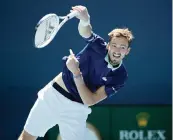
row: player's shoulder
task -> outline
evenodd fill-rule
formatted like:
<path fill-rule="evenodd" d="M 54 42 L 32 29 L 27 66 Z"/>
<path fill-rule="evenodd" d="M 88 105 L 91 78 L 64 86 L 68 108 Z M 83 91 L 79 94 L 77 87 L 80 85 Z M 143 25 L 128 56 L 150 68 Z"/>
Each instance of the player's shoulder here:
<path fill-rule="evenodd" d="M 120 65 L 120 69 L 121 73 L 128 77 L 128 73 L 124 63 L 122 61 L 121 67 Z"/>

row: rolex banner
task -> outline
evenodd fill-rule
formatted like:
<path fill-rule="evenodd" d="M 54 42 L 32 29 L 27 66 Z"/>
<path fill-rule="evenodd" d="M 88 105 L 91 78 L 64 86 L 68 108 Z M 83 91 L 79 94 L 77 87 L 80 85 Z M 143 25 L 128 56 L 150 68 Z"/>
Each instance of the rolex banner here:
<path fill-rule="evenodd" d="M 92 112 L 89 116 L 87 122 L 88 123 L 94 127 L 96 129 L 92 129 L 92 133 L 88 133 L 87 140 L 172 140 L 172 110 L 171 105 L 128 105 L 130 106 L 124 105 L 108 105 L 104 106 L 93 106 L 92 108 Z M 44 140 L 60 140 L 57 138 L 59 134 L 58 127 L 56 126 L 49 131 L 48 131 L 47 135 L 46 135 Z"/>
<path fill-rule="evenodd" d="M 172 134 L 171 127 L 172 123 L 171 118 L 171 107 L 161 106 L 149 106 L 149 105 L 145 107 L 136 106 L 132 107 L 119 107 L 114 109 L 112 113 L 112 140 L 170 140 L 172 139 L 171 132 Z"/>

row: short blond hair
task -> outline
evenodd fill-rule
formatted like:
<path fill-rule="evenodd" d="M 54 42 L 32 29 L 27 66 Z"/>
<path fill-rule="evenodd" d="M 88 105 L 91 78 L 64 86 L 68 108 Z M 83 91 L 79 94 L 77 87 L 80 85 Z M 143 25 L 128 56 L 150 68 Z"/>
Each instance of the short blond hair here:
<path fill-rule="evenodd" d="M 131 43 L 134 38 L 134 37 L 131 31 L 127 28 L 117 28 L 113 30 L 108 34 L 109 38 L 109 40 L 110 42 L 112 38 L 115 37 L 121 37 L 121 36 L 126 38 L 128 40 L 129 44 Z"/>

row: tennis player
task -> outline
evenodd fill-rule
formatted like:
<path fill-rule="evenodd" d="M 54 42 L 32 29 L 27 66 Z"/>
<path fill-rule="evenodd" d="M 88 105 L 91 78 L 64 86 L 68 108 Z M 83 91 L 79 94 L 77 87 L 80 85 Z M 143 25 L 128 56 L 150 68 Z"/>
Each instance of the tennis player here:
<path fill-rule="evenodd" d="M 107 43 L 98 35 L 93 32 L 90 23 L 90 17 L 88 13 L 87 8 L 83 6 L 76 6 L 72 7 L 72 11 L 75 10 L 79 12 L 78 19 L 80 19 L 78 27 L 79 33 L 87 42 L 86 46 L 76 55 L 70 49 L 69 56 L 63 58 L 64 64 L 63 71 L 59 74 L 50 82 L 42 89 L 38 93 L 38 98 L 35 103 L 30 112 L 23 130 L 18 140 L 34 140 L 38 137 L 43 137 L 48 130 L 57 124 L 59 125 L 60 133 L 62 140 L 86 140 L 86 121 L 88 116 L 91 112 L 90 106 L 94 105 L 103 100 L 110 97 L 116 93 L 122 87 L 123 87 L 127 79 L 128 75 L 122 60 L 130 51 L 130 44 L 133 39 L 132 33 L 126 28 L 117 28 L 113 30 L 108 34 L 109 38 L 109 42 Z"/>

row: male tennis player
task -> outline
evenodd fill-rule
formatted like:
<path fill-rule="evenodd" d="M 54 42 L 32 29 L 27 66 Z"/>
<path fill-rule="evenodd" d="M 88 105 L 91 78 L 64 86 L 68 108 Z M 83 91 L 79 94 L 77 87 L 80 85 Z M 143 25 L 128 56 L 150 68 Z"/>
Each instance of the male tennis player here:
<path fill-rule="evenodd" d="M 86 139 L 86 121 L 88 116 L 91 112 L 91 109 L 89 107 L 101 101 L 106 98 L 110 97 L 116 93 L 120 88 L 124 86 L 125 82 L 127 79 L 127 74 L 126 70 L 122 61 L 125 56 L 129 53 L 130 49 L 130 44 L 133 38 L 132 33 L 127 29 L 114 29 L 108 34 L 109 38 L 109 42 L 107 43 L 99 36 L 93 32 L 90 23 L 90 17 L 85 6 L 76 6 L 71 9 L 73 10 L 77 10 L 80 14 L 76 17 L 80 19 L 78 29 L 80 34 L 87 42 L 85 48 L 76 55 L 70 49 L 70 55 L 63 58 L 64 64 L 63 71 L 42 89 L 38 93 L 38 98 L 31 110 L 25 125 L 22 133 L 19 138 L 19 140 L 35 140 L 39 136 L 44 136 L 48 129 L 58 124 L 62 140 L 82 140 Z"/>

